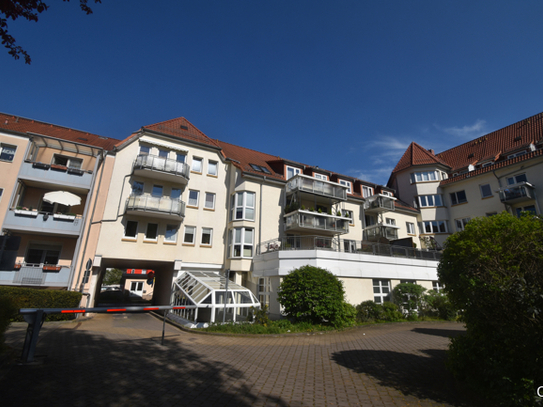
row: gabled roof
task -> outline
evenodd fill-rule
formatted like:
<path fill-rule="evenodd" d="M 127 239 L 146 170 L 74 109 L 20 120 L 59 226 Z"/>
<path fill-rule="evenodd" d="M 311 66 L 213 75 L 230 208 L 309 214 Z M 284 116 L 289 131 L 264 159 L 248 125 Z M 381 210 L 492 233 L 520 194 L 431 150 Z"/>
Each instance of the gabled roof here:
<path fill-rule="evenodd" d="M 0 129 L 8 132 L 26 135 L 30 133 L 51 137 L 59 139 L 92 146 L 102 148 L 106 150 L 111 150 L 118 140 L 101 136 L 94 134 L 52 124 L 3 113 L 0 113 Z"/>
<path fill-rule="evenodd" d="M 531 143 L 535 144 L 543 138 L 543 112 L 535 115 L 471 141 L 437 154 L 437 157 L 444 161 L 451 167 L 453 172 L 466 167 L 470 164 L 481 162 L 490 159 L 496 159 L 501 155 L 528 148 Z"/>
<path fill-rule="evenodd" d="M 219 147 L 218 143 L 207 136 L 197 128 L 184 117 L 177 118 L 142 127 L 144 129 L 184 139 L 193 141 L 215 147 Z"/>
<path fill-rule="evenodd" d="M 413 166 L 437 164 L 440 164 L 448 167 L 449 165 L 431 152 L 425 149 L 416 143 L 412 142 L 407 149 L 397 164 L 393 171 L 393 174 L 400 171 Z"/>

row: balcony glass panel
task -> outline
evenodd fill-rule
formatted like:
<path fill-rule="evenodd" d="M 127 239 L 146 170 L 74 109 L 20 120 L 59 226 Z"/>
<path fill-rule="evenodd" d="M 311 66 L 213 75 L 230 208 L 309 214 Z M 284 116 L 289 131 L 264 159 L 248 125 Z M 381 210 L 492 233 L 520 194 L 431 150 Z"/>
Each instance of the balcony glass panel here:
<path fill-rule="evenodd" d="M 501 202 L 507 203 L 514 202 L 520 202 L 534 199 L 534 189 L 532 185 L 526 182 L 522 184 L 515 186 L 504 188 L 499 191 L 500 198 Z"/>
<path fill-rule="evenodd" d="M 340 233 L 347 233 L 349 230 L 349 219 L 335 216 L 303 211 L 297 211 L 290 214 L 285 217 L 286 227 L 287 230 L 292 229 L 313 229 L 332 232 L 335 234 Z"/>
<path fill-rule="evenodd" d="M 366 212 L 374 212 L 395 211 L 395 202 L 394 204 L 395 199 L 391 197 L 376 195 L 378 196 L 369 197 L 367 201 L 364 204 L 364 208 Z"/>
<path fill-rule="evenodd" d="M 162 157 L 151 155 L 144 155 L 138 155 L 134 163 L 134 169 L 144 169 L 165 172 L 174 175 L 181 176 L 188 180 L 189 179 L 190 167 L 186 163 L 175 160 L 169 159 Z"/>
<path fill-rule="evenodd" d="M 127 201 L 127 210 L 137 210 L 176 215 L 180 216 L 184 216 L 185 212 L 185 203 L 178 199 L 172 199 L 169 197 L 155 197 L 148 195 L 131 195 Z"/>
<path fill-rule="evenodd" d="M 289 193 L 296 191 L 300 191 L 312 194 L 333 198 L 339 200 L 346 200 L 347 196 L 347 187 L 342 185 L 331 182 L 320 180 L 314 178 L 301 175 L 297 175 L 288 181 L 286 187 L 286 192 Z"/>

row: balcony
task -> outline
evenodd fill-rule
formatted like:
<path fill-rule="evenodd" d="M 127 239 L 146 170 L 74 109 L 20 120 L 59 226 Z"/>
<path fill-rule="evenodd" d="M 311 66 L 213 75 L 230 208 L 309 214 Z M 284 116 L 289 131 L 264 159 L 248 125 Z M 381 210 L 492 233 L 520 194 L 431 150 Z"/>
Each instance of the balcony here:
<path fill-rule="evenodd" d="M 38 212 L 37 210 L 15 209 L 10 209 L 6 215 L 3 227 L 13 231 L 26 231 L 41 234 L 58 235 L 79 236 L 83 223 L 83 218 L 79 215 L 56 214 L 44 212 Z"/>
<path fill-rule="evenodd" d="M 20 171 L 19 178 L 29 180 L 43 182 L 49 184 L 62 185 L 63 189 L 70 188 L 79 188 L 89 190 L 91 186 L 93 177 L 92 171 L 87 171 L 75 168 L 66 167 L 66 166 L 53 165 L 37 162 L 25 161 L 22 165 Z"/>
<path fill-rule="evenodd" d="M 372 242 L 375 242 L 382 238 L 389 240 L 394 240 L 398 239 L 398 231 L 399 227 L 394 225 L 380 223 L 375 225 L 365 228 L 363 232 L 364 240 Z"/>
<path fill-rule="evenodd" d="M 133 174 L 144 177 L 151 177 L 156 180 L 161 180 L 181 184 L 185 184 L 189 181 L 190 167 L 185 163 L 161 157 L 150 155 L 138 155 L 133 166 Z"/>
<path fill-rule="evenodd" d="M 64 266 L 48 267 L 38 264 L 23 264 L 20 268 L 13 271 L 0 271 L 0 285 L 7 285 L 32 286 L 45 287 L 67 287 L 68 285 L 71 272 L 71 267 Z"/>
<path fill-rule="evenodd" d="M 520 184 L 502 188 L 499 190 L 500 202 L 508 204 L 513 204 L 533 200 L 535 199 L 535 189 L 531 183 L 524 182 Z"/>
<path fill-rule="evenodd" d="M 286 194 L 288 195 L 297 192 L 329 198 L 333 201 L 345 201 L 347 198 L 347 187 L 333 182 L 319 180 L 314 178 L 302 175 L 298 175 L 288 180 L 286 187 Z"/>
<path fill-rule="evenodd" d="M 397 199 L 392 197 L 383 195 L 374 195 L 367 198 L 364 204 L 364 209 L 366 213 L 379 213 L 391 211 L 395 211 L 395 205 L 394 201 Z"/>
<path fill-rule="evenodd" d="M 301 210 L 298 210 L 285 215 L 285 230 L 291 232 L 296 231 L 300 232 L 307 231 L 318 231 L 323 234 L 332 236 L 339 234 L 344 234 L 349 232 L 349 220 L 348 218 L 325 214 Z"/>
<path fill-rule="evenodd" d="M 126 208 L 126 214 L 156 218 L 177 221 L 181 221 L 185 215 L 185 203 L 178 199 L 172 199 L 169 197 L 156 197 L 149 195 L 132 195 L 127 199 Z"/>

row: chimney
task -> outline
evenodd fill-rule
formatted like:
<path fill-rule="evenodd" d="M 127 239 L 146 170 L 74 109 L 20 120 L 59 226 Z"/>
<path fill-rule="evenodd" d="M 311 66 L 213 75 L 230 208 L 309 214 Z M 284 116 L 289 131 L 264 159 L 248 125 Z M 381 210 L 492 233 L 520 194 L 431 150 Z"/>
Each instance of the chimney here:
<path fill-rule="evenodd" d="M 433 149 L 428 149 L 429 153 L 433 155 L 435 155 L 435 153 Z"/>

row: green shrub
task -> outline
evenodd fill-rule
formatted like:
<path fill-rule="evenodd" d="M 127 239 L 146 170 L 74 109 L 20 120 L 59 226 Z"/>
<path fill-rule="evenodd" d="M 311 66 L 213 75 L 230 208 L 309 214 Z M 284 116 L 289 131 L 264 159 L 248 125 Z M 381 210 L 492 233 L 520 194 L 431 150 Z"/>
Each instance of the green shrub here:
<path fill-rule="evenodd" d="M 447 295 L 443 293 L 439 293 L 431 289 L 424 297 L 423 315 L 427 316 L 431 316 L 446 320 L 452 321 L 456 319 L 458 313 L 456 309 L 449 300 Z"/>
<path fill-rule="evenodd" d="M 375 321 L 380 320 L 383 312 L 383 309 L 381 305 L 376 303 L 371 300 L 367 300 L 356 306 L 357 315 L 356 317 L 358 322 L 371 322 Z"/>
<path fill-rule="evenodd" d="M 531 215 L 518 218 L 505 212 L 491 217 L 472 219 L 463 231 L 452 235 L 447 240 L 438 269 L 438 273 L 453 306 L 462 310 L 461 317 L 467 328 L 465 335 L 451 340 L 448 365 L 456 376 L 463 379 L 479 393 L 495 405 L 514 406 L 533 406 L 537 404 L 536 387 L 543 385 L 543 348 L 541 344 L 543 333 L 543 219 Z"/>
<path fill-rule="evenodd" d="M 285 314 L 297 322 L 307 322 L 313 324 L 328 324 L 338 328 L 352 325 L 354 321 L 354 314 L 353 309 L 345 305 L 345 294 L 342 282 L 328 270 L 307 265 L 291 271 L 280 284 L 278 301 L 283 306 Z"/>
<path fill-rule="evenodd" d="M 404 317 L 398 305 L 388 301 L 386 301 L 382 304 L 383 312 L 381 316 L 381 320 L 389 322 L 396 322 L 404 320 Z"/>
<path fill-rule="evenodd" d="M 257 309 L 253 307 L 250 308 L 251 312 L 255 313 L 254 314 L 253 318 L 253 322 L 256 324 L 267 326 L 270 322 L 268 314 L 268 307 L 269 306 L 265 305 Z"/>
<path fill-rule="evenodd" d="M 393 302 L 399 306 L 413 321 L 413 317 L 417 317 L 417 311 L 422 310 L 423 295 L 426 289 L 420 285 L 413 283 L 401 283 L 394 287 L 392 296 Z"/>
<path fill-rule="evenodd" d="M 6 298 L 10 300 L 17 309 L 26 308 L 74 308 L 78 307 L 81 300 L 82 294 L 78 292 L 55 290 L 0 286 L 0 298 Z M 64 320 L 73 319 L 75 315 L 59 314 L 48 314 L 46 320 L 50 321 L 57 320 Z M 11 320 L 12 322 L 17 321 L 24 321 L 23 315 L 15 315 Z"/>

